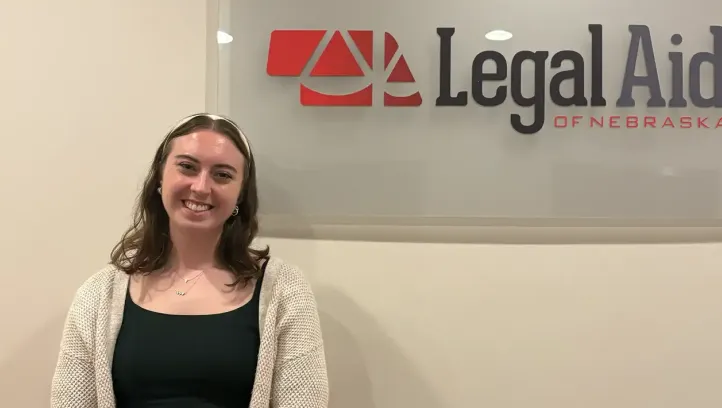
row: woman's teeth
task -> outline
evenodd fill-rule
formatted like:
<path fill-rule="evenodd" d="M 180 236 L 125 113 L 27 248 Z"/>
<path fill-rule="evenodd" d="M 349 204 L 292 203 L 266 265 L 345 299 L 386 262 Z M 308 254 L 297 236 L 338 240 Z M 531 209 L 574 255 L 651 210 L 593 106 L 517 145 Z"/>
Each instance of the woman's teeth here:
<path fill-rule="evenodd" d="M 211 207 L 210 205 L 197 203 L 188 201 L 184 201 L 184 203 L 185 207 L 195 212 L 200 212 L 209 210 Z"/>

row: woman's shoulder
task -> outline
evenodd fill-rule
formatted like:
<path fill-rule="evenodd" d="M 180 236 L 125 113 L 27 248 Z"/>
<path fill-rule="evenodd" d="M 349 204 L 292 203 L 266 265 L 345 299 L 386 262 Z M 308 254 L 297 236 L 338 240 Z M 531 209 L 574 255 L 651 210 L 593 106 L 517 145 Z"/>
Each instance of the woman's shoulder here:
<path fill-rule="evenodd" d="M 87 344 L 92 344 L 99 315 L 107 314 L 111 309 L 112 294 L 115 282 L 122 282 L 122 277 L 123 273 L 113 266 L 109 265 L 96 272 L 86 279 L 76 291 L 66 316 L 66 328 L 64 332 L 64 336 L 71 336 L 70 332 L 79 337 Z"/>
<path fill-rule="evenodd" d="M 118 278 L 123 273 L 112 265 L 108 265 L 93 274 L 85 280 L 77 290 L 75 294 L 74 307 L 78 308 L 89 307 L 95 310 L 102 301 L 109 301 L 112 295 L 112 289 Z"/>
<path fill-rule="evenodd" d="M 310 283 L 301 267 L 274 256 L 269 259 L 261 288 L 262 294 L 262 299 L 266 299 L 264 303 L 270 307 L 282 307 L 286 310 L 293 310 L 297 313 L 307 312 L 313 314 L 316 306 L 315 295 Z"/>
<path fill-rule="evenodd" d="M 283 292 L 311 289 L 302 269 L 298 266 L 288 262 L 278 257 L 273 256 L 268 259 L 265 269 L 264 280 L 263 286 L 270 282 L 270 286 L 275 286 Z"/>
<path fill-rule="evenodd" d="M 280 337 L 283 333 L 297 340 L 291 340 L 292 345 L 283 349 L 283 359 L 291 359 L 305 355 L 308 351 L 307 345 L 312 344 L 316 345 L 322 343 L 320 335 L 320 325 L 316 299 L 310 284 L 300 267 L 274 257 L 269 260 L 266 269 L 267 273 L 262 284 L 262 299 L 264 290 L 270 291 L 270 296 L 266 296 L 265 306 L 269 309 L 274 309 L 277 321 L 282 327 L 277 333 Z M 272 286 L 266 287 L 266 278 L 273 279 Z M 315 340 L 307 342 L 310 338 Z"/>

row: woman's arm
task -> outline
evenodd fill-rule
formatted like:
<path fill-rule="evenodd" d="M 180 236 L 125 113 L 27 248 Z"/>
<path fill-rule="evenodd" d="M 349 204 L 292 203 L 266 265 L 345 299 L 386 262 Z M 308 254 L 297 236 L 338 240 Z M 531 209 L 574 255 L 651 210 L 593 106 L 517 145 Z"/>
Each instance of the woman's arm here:
<path fill-rule="evenodd" d="M 273 381 L 271 406 L 275 408 L 327 408 L 329 397 L 328 379 L 323 341 L 315 298 L 309 285 L 299 271 L 279 305 L 279 333 L 277 343 L 278 359 Z"/>
<path fill-rule="evenodd" d="M 95 386 L 94 366 L 88 340 L 84 333 L 92 333 L 92 330 L 83 330 L 88 328 L 90 321 L 94 319 L 92 311 L 90 315 L 86 312 L 88 308 L 81 295 L 77 294 L 67 315 L 61 341 L 59 355 L 51 386 L 51 408 L 97 408 L 97 396 Z"/>

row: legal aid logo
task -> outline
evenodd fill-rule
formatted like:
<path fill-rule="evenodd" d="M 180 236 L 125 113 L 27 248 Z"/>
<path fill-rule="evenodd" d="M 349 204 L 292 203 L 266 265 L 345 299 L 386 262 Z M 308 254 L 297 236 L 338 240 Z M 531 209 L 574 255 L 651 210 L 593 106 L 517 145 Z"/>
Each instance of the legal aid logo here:
<path fill-rule="evenodd" d="M 366 77 L 362 63 L 367 71 L 374 71 L 374 32 L 370 30 L 347 30 L 348 39 L 361 55 L 360 60 L 355 57 L 340 30 L 335 30 L 310 72 L 310 77 Z M 269 49 L 266 68 L 268 76 L 300 77 L 314 55 L 321 46 L 322 41 L 331 30 L 274 30 L 270 36 Z M 313 89 L 303 83 L 299 84 L 300 103 L 304 106 L 373 106 L 374 84 L 370 79 L 369 84 L 360 90 L 342 95 L 327 94 Z M 396 39 L 392 34 L 384 32 L 383 49 L 384 59 L 383 64 L 384 76 L 387 83 L 417 83 Z M 422 97 L 419 91 L 406 95 L 393 95 L 384 88 L 383 93 L 383 106 L 411 107 L 420 106 L 422 102 Z"/>

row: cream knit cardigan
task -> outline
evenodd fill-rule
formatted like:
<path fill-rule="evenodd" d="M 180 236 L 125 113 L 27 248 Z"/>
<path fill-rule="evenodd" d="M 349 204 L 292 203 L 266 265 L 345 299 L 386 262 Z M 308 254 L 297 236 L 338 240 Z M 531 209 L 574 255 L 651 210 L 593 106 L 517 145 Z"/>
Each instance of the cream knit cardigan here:
<path fill-rule="evenodd" d="M 329 395 L 327 372 L 324 350 L 315 298 L 308 283 L 300 270 L 272 257 L 268 262 L 261 290 L 259 314 L 260 344 L 256 376 L 249 408 L 327 408 Z M 67 315 L 51 391 L 51 408 L 115 408 L 115 403 L 111 370 L 115 343 L 121 325 L 129 276 L 109 265 L 88 279 L 78 290 Z"/>

